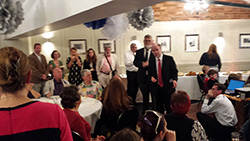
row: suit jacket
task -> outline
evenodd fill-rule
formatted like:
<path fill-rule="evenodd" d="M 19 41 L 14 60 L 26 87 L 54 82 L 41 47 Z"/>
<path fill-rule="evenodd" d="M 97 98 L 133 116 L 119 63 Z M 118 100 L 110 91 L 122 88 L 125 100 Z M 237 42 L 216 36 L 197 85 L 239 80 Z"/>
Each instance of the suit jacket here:
<path fill-rule="evenodd" d="M 97 75 L 100 76 L 101 72 L 100 72 L 102 67 L 104 63 L 104 60 L 106 60 L 106 56 L 105 58 L 104 54 L 102 54 L 98 56 L 96 67 Z M 119 74 L 119 64 L 117 56 L 115 54 L 111 54 L 111 66 L 113 71 L 116 70 L 116 74 Z M 110 74 L 112 74 L 111 72 Z"/>
<path fill-rule="evenodd" d="M 164 86 L 168 91 L 170 93 L 172 93 L 176 90 L 173 87 L 173 80 L 176 80 L 176 82 L 178 78 L 177 77 L 178 69 L 177 71 L 176 65 L 174 60 L 171 56 L 165 55 L 163 53 L 162 68 L 162 78 Z M 155 57 L 152 57 L 149 62 L 149 71 L 150 87 L 152 92 L 155 92 L 157 89 L 158 81 L 154 83 L 151 81 L 151 77 L 153 77 L 158 80 L 158 78 L 156 66 L 156 62 Z"/>
<path fill-rule="evenodd" d="M 50 92 L 51 92 L 52 95 L 54 95 L 54 91 L 55 89 L 54 85 L 56 85 L 54 83 L 54 79 L 50 79 L 52 80 L 49 80 L 45 83 L 44 92 L 45 95 Z M 68 85 L 70 85 L 70 84 L 67 80 L 61 79 L 62 82 L 64 87 Z"/>
<path fill-rule="evenodd" d="M 46 60 L 45 56 L 41 54 L 41 58 L 42 62 L 40 62 L 36 55 L 34 54 L 36 53 L 32 53 L 32 54 L 28 56 L 29 62 L 30 65 L 32 70 L 31 83 L 39 83 L 43 81 L 45 81 L 41 79 L 42 75 L 43 74 L 47 75 L 49 72 L 49 67 Z"/>
<path fill-rule="evenodd" d="M 133 63 L 134 63 L 135 66 L 139 68 L 137 74 L 138 83 L 145 83 L 147 81 L 145 75 L 146 77 L 146 72 L 148 69 L 148 67 L 144 68 L 143 68 L 142 64 L 144 59 L 144 48 L 142 48 L 136 51 L 136 55 Z M 154 56 L 151 51 L 149 60 L 153 58 L 151 57 L 155 57 Z"/>

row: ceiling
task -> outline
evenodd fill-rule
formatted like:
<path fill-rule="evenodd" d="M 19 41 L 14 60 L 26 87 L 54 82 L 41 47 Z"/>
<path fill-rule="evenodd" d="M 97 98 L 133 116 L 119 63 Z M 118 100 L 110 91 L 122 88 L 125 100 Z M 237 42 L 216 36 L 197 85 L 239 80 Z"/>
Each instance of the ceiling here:
<path fill-rule="evenodd" d="M 9 39 L 17 39 L 36 35 L 44 33 L 49 26 L 50 31 L 58 30 L 61 29 L 72 26 L 77 25 L 91 21 L 104 18 L 118 14 L 146 7 L 147 6 L 155 5 L 155 4 L 167 1 L 178 2 L 185 2 L 185 0 L 114 0 L 112 1 L 102 5 L 85 11 L 74 15 L 64 19 L 59 20 L 54 22 L 26 32 L 24 33 L 16 33 L 11 35 L 7 35 L 8 40 Z M 241 0 L 209 0 L 210 4 L 219 4 L 225 6 L 237 7 L 244 8 L 250 8 L 250 5 L 245 2 Z"/>

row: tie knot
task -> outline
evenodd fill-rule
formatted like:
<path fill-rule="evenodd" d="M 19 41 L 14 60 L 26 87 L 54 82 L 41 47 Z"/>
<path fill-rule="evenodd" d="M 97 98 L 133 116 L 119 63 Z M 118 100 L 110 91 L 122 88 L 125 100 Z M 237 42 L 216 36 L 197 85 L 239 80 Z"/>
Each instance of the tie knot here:
<path fill-rule="evenodd" d="M 159 57 L 158 60 L 159 61 L 160 61 Z"/>

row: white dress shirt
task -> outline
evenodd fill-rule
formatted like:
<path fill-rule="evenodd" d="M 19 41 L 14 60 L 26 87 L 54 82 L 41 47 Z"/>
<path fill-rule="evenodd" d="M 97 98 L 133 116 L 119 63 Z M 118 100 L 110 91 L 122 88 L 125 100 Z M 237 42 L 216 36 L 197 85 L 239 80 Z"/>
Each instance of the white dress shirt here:
<path fill-rule="evenodd" d="M 149 61 L 150 56 L 151 52 L 151 48 L 147 50 L 149 51 L 148 52 L 147 61 Z M 144 47 L 144 57 L 146 55 L 146 51 L 147 51 L 146 47 Z"/>
<path fill-rule="evenodd" d="M 42 62 L 41 57 L 41 55 L 39 55 L 34 52 L 35 56 L 36 55 L 40 62 Z"/>
<path fill-rule="evenodd" d="M 207 114 L 214 113 L 216 118 L 222 125 L 227 126 L 234 126 L 236 125 L 238 121 L 236 113 L 234 108 L 230 100 L 225 96 L 221 94 L 217 96 L 210 105 L 208 105 L 208 101 L 209 101 L 206 97 L 206 100 L 205 98 L 201 109 L 201 112 Z"/>
<path fill-rule="evenodd" d="M 130 50 L 125 54 L 124 58 L 124 62 L 126 67 L 126 70 L 133 72 L 137 72 L 138 70 L 138 69 L 133 63 L 135 56 L 134 57 L 135 53 L 134 53 Z"/>
<path fill-rule="evenodd" d="M 162 68 L 163 54 L 161 52 L 161 56 L 159 58 L 155 57 L 156 65 L 157 77 L 158 75 L 158 59 L 160 59 L 161 64 L 161 68 Z"/>

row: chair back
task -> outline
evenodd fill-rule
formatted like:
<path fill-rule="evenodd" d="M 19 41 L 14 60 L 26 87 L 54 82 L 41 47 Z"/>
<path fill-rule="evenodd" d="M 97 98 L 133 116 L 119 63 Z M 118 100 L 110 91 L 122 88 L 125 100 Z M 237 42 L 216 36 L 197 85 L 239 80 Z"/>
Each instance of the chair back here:
<path fill-rule="evenodd" d="M 74 131 L 72 131 L 72 133 L 73 141 L 84 141 L 82 137 L 81 138 L 80 134 Z"/>
<path fill-rule="evenodd" d="M 204 81 L 203 77 L 205 77 L 200 75 L 202 74 L 198 74 L 197 77 L 197 81 L 201 92 L 202 92 L 206 91 L 204 89 Z"/>
<path fill-rule="evenodd" d="M 133 106 L 129 106 L 123 113 L 121 113 L 117 121 L 117 131 L 118 131 L 124 128 L 129 128 L 135 131 L 137 122 L 138 122 L 139 114 L 137 109 Z"/>

